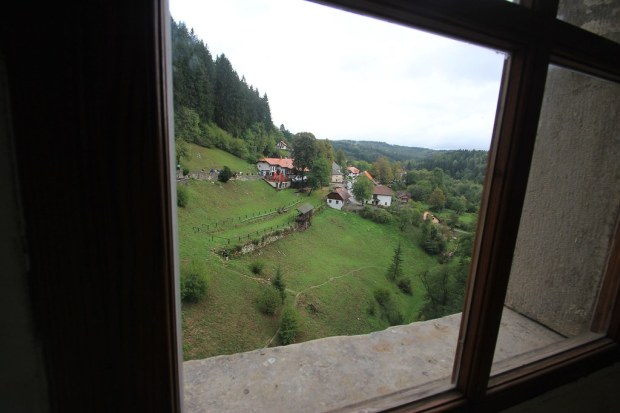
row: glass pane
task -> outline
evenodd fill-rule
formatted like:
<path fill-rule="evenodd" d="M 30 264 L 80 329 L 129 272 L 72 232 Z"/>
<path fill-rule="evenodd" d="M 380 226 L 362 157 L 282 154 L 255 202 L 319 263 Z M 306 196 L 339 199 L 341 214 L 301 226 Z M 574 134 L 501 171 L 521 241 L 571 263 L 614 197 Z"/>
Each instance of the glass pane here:
<path fill-rule="evenodd" d="M 562 20 L 598 35 L 605 37 L 616 42 L 620 42 L 620 0 L 591 1 L 587 0 L 561 0 L 559 3 L 558 14 L 558 18 Z"/>
<path fill-rule="evenodd" d="M 620 125 L 620 85 L 551 65 L 548 74 L 539 127 L 513 261 L 504 311 L 504 320 L 521 319 L 520 323 L 512 326 L 502 321 L 495 357 L 494 374 L 515 363 L 509 355 L 520 354 L 524 360 L 563 342 L 568 343 L 590 337 L 590 326 L 620 206 Z M 516 328 L 518 340 L 506 340 L 504 336 Z M 530 340 L 534 345 L 526 349 L 520 347 L 523 340 Z"/>
<path fill-rule="evenodd" d="M 182 318 L 186 403 L 190 411 L 273 411 L 328 411 L 405 390 L 417 395 L 450 388 L 463 300 L 505 55 L 501 53 L 307 2 L 285 0 L 201 1 L 189 7 L 187 1 L 171 1 L 175 127 L 178 159 L 179 243 L 183 299 Z M 197 281 L 206 276 L 208 283 L 203 294 Z M 236 174 L 221 178 L 226 165 Z"/>

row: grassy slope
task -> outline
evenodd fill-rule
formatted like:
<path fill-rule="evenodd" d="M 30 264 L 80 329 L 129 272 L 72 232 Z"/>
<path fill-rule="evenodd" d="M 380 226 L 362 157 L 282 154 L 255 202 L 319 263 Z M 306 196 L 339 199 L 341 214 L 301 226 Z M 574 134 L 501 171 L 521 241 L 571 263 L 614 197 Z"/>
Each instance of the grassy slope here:
<path fill-rule="evenodd" d="M 192 172 L 200 171 L 203 167 L 207 172 L 211 169 L 220 169 L 225 165 L 230 167 L 233 172 L 239 172 L 256 174 L 257 172 L 255 165 L 249 163 L 229 153 L 219 149 L 213 149 L 205 148 L 195 144 L 188 144 L 190 151 L 189 159 L 184 159 L 181 163 Z"/>
<path fill-rule="evenodd" d="M 211 249 L 221 244 L 210 240 L 206 226 L 233 217 L 239 228 L 230 223 L 224 224 L 224 230 L 215 233 L 223 237 L 246 232 L 261 226 L 275 225 L 287 216 L 276 214 L 262 220 L 239 224 L 239 217 L 288 205 L 299 200 L 319 205 L 322 193 L 315 191 L 310 198 L 288 190 L 276 192 L 263 181 L 231 181 L 226 184 L 192 180 L 187 186 L 189 193 L 189 205 L 179 210 L 179 237 L 181 265 L 197 260 L 204 262 L 208 271 L 209 285 L 207 297 L 197 304 L 183 306 L 184 359 L 194 359 L 249 350 L 265 346 L 278 329 L 278 315 L 271 317 L 261 314 L 255 306 L 262 289 L 269 288 L 269 278 L 273 276 L 278 265 L 282 268 L 289 293 L 287 300 L 296 304 L 302 318 L 302 331 L 297 341 L 336 335 L 362 334 L 386 328 L 388 324 L 378 307 L 374 316 L 368 314 L 367 309 L 374 300 L 372 294 L 375 288 L 388 288 L 392 293 L 392 298 L 407 322 L 413 321 L 422 303 L 423 291 L 417 276 L 423 270 L 436 265 L 436 261 L 417 247 L 419 232 L 416 228 L 402 234 L 394 225 L 381 225 L 365 220 L 354 214 L 328 209 L 316 216 L 311 227 L 307 231 L 295 233 L 252 254 L 228 261 L 214 254 Z M 405 296 L 384 277 L 398 241 L 402 243 L 405 275 L 413 281 L 414 296 Z M 258 260 L 266 262 L 265 272 L 259 277 L 253 276 L 248 267 L 251 263 Z M 222 157 L 221 153 L 212 154 L 212 150 L 200 148 L 202 154 L 198 169 L 214 157 Z"/>

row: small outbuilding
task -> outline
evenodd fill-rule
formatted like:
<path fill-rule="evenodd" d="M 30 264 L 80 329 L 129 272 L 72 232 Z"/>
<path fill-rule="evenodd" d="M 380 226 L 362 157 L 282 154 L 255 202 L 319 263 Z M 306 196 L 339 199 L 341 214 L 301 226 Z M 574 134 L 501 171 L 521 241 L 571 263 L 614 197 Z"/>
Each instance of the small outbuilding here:
<path fill-rule="evenodd" d="M 304 204 L 297 208 L 297 210 L 299 213 L 296 219 L 297 224 L 300 229 L 307 229 L 308 226 L 311 225 L 311 221 L 313 214 L 314 207 L 310 204 Z"/>
<path fill-rule="evenodd" d="M 343 188 L 338 187 L 331 192 L 327 195 L 327 205 L 333 208 L 340 210 L 348 201 L 351 196 L 347 190 Z"/>

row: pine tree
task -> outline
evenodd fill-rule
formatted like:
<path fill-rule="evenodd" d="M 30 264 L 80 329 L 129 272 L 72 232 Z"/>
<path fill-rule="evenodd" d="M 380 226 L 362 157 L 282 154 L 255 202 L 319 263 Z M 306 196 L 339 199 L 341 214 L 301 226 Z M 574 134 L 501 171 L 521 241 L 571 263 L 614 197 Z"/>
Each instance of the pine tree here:
<path fill-rule="evenodd" d="M 276 275 L 272 281 L 272 286 L 279 292 L 282 302 L 284 302 L 286 297 L 286 291 L 285 293 L 286 286 L 282 277 L 281 267 L 278 267 L 276 271 Z"/>
<path fill-rule="evenodd" d="M 298 332 L 299 327 L 298 318 L 296 311 L 291 307 L 286 307 L 283 312 L 280 326 L 279 333 L 278 333 L 281 344 L 286 345 L 293 343 L 296 336 Z"/>
<path fill-rule="evenodd" d="M 401 244 L 399 243 L 397 247 L 394 251 L 394 255 L 390 266 L 386 274 L 386 276 L 390 281 L 395 282 L 402 277 L 402 263 L 403 261 L 401 255 Z"/>

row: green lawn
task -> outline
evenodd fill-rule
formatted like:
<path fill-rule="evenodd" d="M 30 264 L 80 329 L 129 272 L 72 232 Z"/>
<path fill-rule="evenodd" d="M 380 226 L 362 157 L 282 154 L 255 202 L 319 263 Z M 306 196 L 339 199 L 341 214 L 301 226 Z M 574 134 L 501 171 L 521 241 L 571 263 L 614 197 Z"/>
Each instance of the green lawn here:
<path fill-rule="evenodd" d="M 204 168 L 207 172 L 213 169 L 220 169 L 226 165 L 234 172 L 239 172 L 257 174 L 256 166 L 245 161 L 225 151 L 218 149 L 205 148 L 189 142 L 189 159 L 182 159 L 182 165 L 187 168 L 192 172 L 197 172 Z"/>
<path fill-rule="evenodd" d="M 232 180 L 224 184 L 216 181 L 207 181 L 191 180 L 185 185 L 189 196 L 188 205 L 184 208 L 179 208 L 178 218 L 180 254 L 181 260 L 201 254 L 210 249 L 227 245 L 229 239 L 234 243 L 239 243 L 239 236 L 247 240 L 248 233 L 252 238 L 261 236 L 265 231 L 285 226 L 294 218 L 296 207 L 307 202 L 319 206 L 325 191 L 313 191 L 310 196 L 297 193 L 293 189 L 277 191 L 262 180 L 248 181 L 240 181 Z M 287 213 L 281 214 L 274 212 L 279 208 L 291 205 Z"/>
<path fill-rule="evenodd" d="M 199 303 L 183 306 L 182 319 L 184 359 L 195 359 L 250 350 L 266 346 L 279 328 L 279 313 L 266 317 L 257 309 L 257 300 L 264 288 L 268 288 L 278 266 L 282 269 L 287 289 L 287 301 L 295 306 L 300 313 L 301 329 L 297 342 L 335 335 L 363 334 L 387 328 L 390 324 L 375 300 L 372 292 L 378 288 L 388 289 L 395 309 L 403 315 L 405 323 L 415 321 L 423 300 L 423 290 L 418 276 L 422 271 L 438 265 L 436 259 L 427 255 L 418 246 L 420 234 L 416 227 L 401 233 L 395 224 L 380 225 L 351 213 L 327 208 L 315 216 L 307 231 L 298 231 L 253 253 L 227 260 L 214 253 L 230 240 L 231 244 L 248 242 L 265 232 L 287 225 L 296 214 L 295 207 L 304 203 L 320 205 L 327 189 L 312 192 L 310 196 L 290 190 L 276 191 L 263 181 L 230 181 L 226 183 L 190 180 L 186 185 L 189 196 L 188 207 L 179 208 L 178 219 L 181 267 L 188 265 L 195 260 L 205 264 L 209 283 L 207 295 Z M 412 281 L 413 296 L 406 295 L 384 277 L 397 244 L 401 243 L 405 277 Z M 230 164 L 242 161 L 220 151 L 191 146 L 201 153 L 201 160 L 232 157 Z M 265 262 L 265 270 L 258 277 L 250 272 L 250 265 L 257 261 Z M 271 213 L 279 208 L 292 205 L 285 213 Z M 374 315 L 368 310 L 374 306 Z"/>
<path fill-rule="evenodd" d="M 184 307 L 184 353 L 186 359 L 191 359 L 250 350 L 266 345 L 278 327 L 277 315 L 273 317 L 263 316 L 256 308 L 256 301 L 262 288 L 269 288 L 268 281 L 274 274 L 277 266 L 281 266 L 288 291 L 288 301 L 295 304 L 301 315 L 302 327 L 297 342 L 335 335 L 363 334 L 386 328 L 389 324 L 374 301 L 373 292 L 377 287 L 390 290 L 396 308 L 402 313 L 406 322 L 414 321 L 423 299 L 423 290 L 417 276 L 424 269 L 437 265 L 435 259 L 428 256 L 417 247 L 417 232 L 401 233 L 394 227 L 381 225 L 365 220 L 354 214 L 327 209 L 316 216 L 309 230 L 295 233 L 254 253 L 226 261 L 211 253 L 205 252 L 201 258 L 206 262 L 210 279 L 208 297 L 199 304 Z M 414 296 L 405 295 L 386 279 L 385 274 L 398 241 L 402 244 L 405 269 L 404 275 L 412 280 Z M 263 273 L 256 281 L 248 268 L 257 260 L 267 264 Z M 375 315 L 368 315 L 368 309 L 372 304 L 376 309 Z"/>

